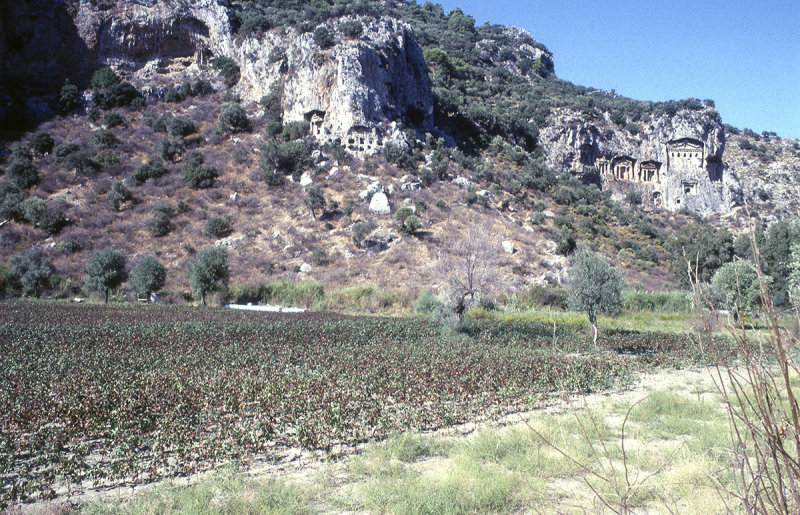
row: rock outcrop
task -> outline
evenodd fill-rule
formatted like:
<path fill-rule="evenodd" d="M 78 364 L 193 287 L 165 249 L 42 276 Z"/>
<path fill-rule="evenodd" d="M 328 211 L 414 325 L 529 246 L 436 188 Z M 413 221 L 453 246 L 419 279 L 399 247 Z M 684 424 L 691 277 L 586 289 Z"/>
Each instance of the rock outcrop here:
<path fill-rule="evenodd" d="M 726 172 L 723 159 L 725 144 L 725 133 L 718 113 L 711 108 L 700 110 L 681 110 L 673 115 L 661 114 L 638 122 L 635 129 L 621 127 L 613 122 L 607 114 L 601 118 L 590 120 L 582 113 L 567 109 L 554 110 L 540 134 L 540 141 L 545 151 L 546 159 L 551 166 L 597 181 L 601 187 L 621 196 L 632 190 L 641 193 L 645 205 L 676 211 L 685 208 L 704 214 L 718 213 L 728 211 L 741 202 L 740 188 L 736 177 Z"/>
<path fill-rule="evenodd" d="M 159 80 L 174 83 L 197 74 L 216 56 L 232 57 L 240 66 L 241 78 L 235 89 L 246 100 L 257 101 L 278 86 L 282 88 L 284 122 L 307 120 L 311 134 L 321 142 L 340 140 L 350 151 L 372 153 L 380 150 L 387 140 L 403 145 L 405 138 L 397 122 L 402 119 L 423 130 L 433 129 L 433 100 L 426 66 L 412 29 L 405 23 L 388 17 L 357 19 L 363 26 L 363 33 L 357 38 L 347 37 L 338 31 L 339 24 L 355 19 L 342 18 L 328 21 L 324 25 L 336 38 L 330 48 L 319 48 L 311 33 L 302 33 L 293 27 L 278 27 L 263 34 L 241 37 L 232 33 L 229 15 L 221 0 L 187 0 L 180 2 L 161 0 L 128 0 L 106 10 L 82 1 L 74 17 L 79 33 L 99 64 L 108 64 L 126 75 L 134 84 L 150 86 Z"/>

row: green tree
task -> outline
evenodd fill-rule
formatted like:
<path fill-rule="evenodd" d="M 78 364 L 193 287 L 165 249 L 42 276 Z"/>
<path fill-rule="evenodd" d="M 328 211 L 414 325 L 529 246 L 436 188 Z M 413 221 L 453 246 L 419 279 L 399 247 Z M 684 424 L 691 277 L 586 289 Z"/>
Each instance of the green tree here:
<path fill-rule="evenodd" d="M 322 190 L 318 185 L 314 184 L 307 189 L 304 201 L 305 205 L 311 210 L 313 218 L 316 219 L 316 210 L 324 210 L 327 203 Z"/>
<path fill-rule="evenodd" d="M 138 294 L 147 295 L 153 292 L 157 292 L 164 286 L 166 278 L 166 269 L 158 260 L 155 256 L 147 255 L 138 261 L 129 274 L 129 287 Z"/>
<path fill-rule="evenodd" d="M 399 230 L 405 234 L 412 235 L 421 227 L 421 223 L 418 218 L 410 207 L 404 206 L 396 211 L 395 217 L 398 223 Z"/>
<path fill-rule="evenodd" d="M 195 258 L 189 265 L 187 271 L 192 291 L 200 296 L 202 305 L 206 304 L 206 295 L 214 289 L 220 281 L 225 282 L 229 273 L 227 265 L 227 254 L 223 248 L 207 246 L 198 251 Z"/>
<path fill-rule="evenodd" d="M 32 295 L 38 298 L 41 288 L 46 287 L 55 270 L 51 262 L 39 246 L 34 245 L 26 252 L 13 258 L 11 264 L 10 274 L 21 286 L 25 294 Z"/>
<path fill-rule="evenodd" d="M 598 349 L 597 342 L 597 315 L 603 313 L 613 315 L 619 313 L 623 305 L 622 292 L 622 280 L 621 275 L 617 269 L 607 263 L 603 257 L 585 248 L 581 248 L 573 256 L 568 273 L 568 301 L 571 309 L 586 312 L 593 330 L 593 343 L 596 351 Z"/>
<path fill-rule="evenodd" d="M 205 225 L 205 233 L 211 236 L 218 237 L 225 236 L 230 230 L 230 218 L 226 216 L 221 217 L 215 216 L 208 219 Z"/>
<path fill-rule="evenodd" d="M 106 195 L 106 199 L 109 207 L 115 211 L 118 211 L 121 203 L 128 200 L 132 197 L 130 190 L 120 181 L 115 181 Z"/>
<path fill-rule="evenodd" d="M 60 91 L 59 98 L 59 107 L 62 114 L 66 114 L 73 111 L 81 106 L 80 95 L 78 88 L 73 84 L 70 83 L 69 79 L 66 79 Z"/>
<path fill-rule="evenodd" d="M 224 133 L 235 133 L 249 130 L 249 122 L 245 110 L 237 103 L 230 103 L 223 105 L 218 120 L 218 129 Z"/>
<path fill-rule="evenodd" d="M 218 56 L 213 59 L 212 66 L 217 69 L 226 85 L 230 87 L 234 86 L 240 80 L 240 67 L 234 60 L 226 56 Z"/>
<path fill-rule="evenodd" d="M 711 280 L 708 295 L 709 299 L 719 308 L 732 311 L 736 319 L 745 312 L 760 307 L 761 294 L 760 283 L 753 261 L 736 259 L 733 261 L 722 265 L 715 273 Z M 771 277 L 766 277 L 767 283 L 772 283 Z"/>
<path fill-rule="evenodd" d="M 38 155 L 44 155 L 51 152 L 54 146 L 54 139 L 46 132 L 38 132 L 32 136 L 28 142 L 28 146 Z"/>
<path fill-rule="evenodd" d="M 316 44 L 322 49 L 326 49 L 331 47 L 334 43 L 334 37 L 328 29 L 324 27 L 319 27 L 315 29 L 313 35 L 313 39 Z"/>
<path fill-rule="evenodd" d="M 91 255 L 84 268 L 85 278 L 84 282 L 85 288 L 89 291 L 96 291 L 104 294 L 105 303 L 107 303 L 110 292 L 121 285 L 126 280 L 127 276 L 125 269 L 127 258 L 123 251 L 107 247 Z"/>
<path fill-rule="evenodd" d="M 8 168 L 7 171 L 8 176 L 16 187 L 23 189 L 29 188 L 37 183 L 39 179 L 38 172 L 35 167 L 30 161 L 23 159 L 15 159 Z"/>
<path fill-rule="evenodd" d="M 682 284 L 689 286 L 689 276 L 687 272 L 687 260 L 693 274 L 697 272 L 697 280 L 701 282 L 708 282 L 716 271 L 724 264 L 730 261 L 734 256 L 733 235 L 726 229 L 717 229 L 707 222 L 693 222 L 682 227 L 672 245 L 672 271 Z"/>
<path fill-rule="evenodd" d="M 91 86 L 96 89 L 107 89 L 120 83 L 120 79 L 112 69 L 108 67 L 104 67 L 95 71 L 91 79 Z"/>
<path fill-rule="evenodd" d="M 183 161 L 180 174 L 181 180 L 188 186 L 195 189 L 202 188 L 207 188 L 212 186 L 215 179 L 218 175 L 216 168 L 204 164 L 205 159 L 203 155 L 200 151 L 192 150 L 185 155 Z"/>

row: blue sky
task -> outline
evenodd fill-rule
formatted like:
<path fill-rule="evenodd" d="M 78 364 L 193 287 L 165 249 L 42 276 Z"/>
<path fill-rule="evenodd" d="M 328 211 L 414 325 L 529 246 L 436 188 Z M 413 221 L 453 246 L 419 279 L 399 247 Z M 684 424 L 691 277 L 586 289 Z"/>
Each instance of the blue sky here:
<path fill-rule="evenodd" d="M 800 138 L 800 0 L 768 0 L 761 2 L 728 1 L 576 0 L 438 0 L 447 11 L 459 6 L 479 24 L 486 22 L 522 26 L 553 52 L 557 76 L 577 84 L 615 91 L 619 94 L 642 100 L 665 100 L 691 97 L 714 100 L 724 122 L 742 128 L 750 128 L 758 132 L 775 130 L 780 136 Z"/>

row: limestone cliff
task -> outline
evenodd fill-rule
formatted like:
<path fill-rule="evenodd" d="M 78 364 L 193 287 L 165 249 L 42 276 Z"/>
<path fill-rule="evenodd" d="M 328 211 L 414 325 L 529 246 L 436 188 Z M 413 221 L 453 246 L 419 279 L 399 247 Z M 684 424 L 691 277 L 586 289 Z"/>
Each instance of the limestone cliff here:
<path fill-rule="evenodd" d="M 312 33 L 301 33 L 293 27 L 279 27 L 257 36 L 236 37 L 232 32 L 228 11 L 219 0 L 188 0 L 181 2 L 162 0 L 127 0 L 104 10 L 89 2 L 81 1 L 75 17 L 80 35 L 99 63 L 110 65 L 138 85 L 151 85 L 160 81 L 175 82 L 185 77 L 199 74 L 215 55 L 232 57 L 241 67 L 241 79 L 234 89 L 246 100 L 257 101 L 279 83 L 283 88 L 284 122 L 306 120 L 312 125 L 312 134 L 323 143 L 338 138 L 352 151 L 372 152 L 380 150 L 386 138 L 402 141 L 403 137 L 395 122 L 403 117 L 421 129 L 432 129 L 433 102 L 426 66 L 413 32 L 407 24 L 388 17 L 359 19 L 365 29 L 358 38 L 347 38 L 336 29 L 346 18 L 331 20 L 324 25 L 336 37 L 331 48 L 322 49 L 314 42 Z"/>
<path fill-rule="evenodd" d="M 682 109 L 674 114 L 651 115 L 624 127 L 612 121 L 607 112 L 590 119 L 583 113 L 568 109 L 555 109 L 548 119 L 547 125 L 540 132 L 540 140 L 549 164 L 554 167 L 596 180 L 603 187 L 621 196 L 629 191 L 640 191 L 645 205 L 664 208 L 675 211 L 685 208 L 704 214 L 718 213 L 728 211 L 740 203 L 740 188 L 736 177 L 727 172 L 724 165 L 725 133 L 718 113 L 711 108 L 699 110 Z"/>

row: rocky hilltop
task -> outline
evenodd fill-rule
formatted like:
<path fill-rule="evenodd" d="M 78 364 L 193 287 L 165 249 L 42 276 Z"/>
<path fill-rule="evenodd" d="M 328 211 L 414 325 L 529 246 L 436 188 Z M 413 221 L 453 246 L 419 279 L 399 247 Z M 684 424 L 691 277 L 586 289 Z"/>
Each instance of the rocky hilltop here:
<path fill-rule="evenodd" d="M 246 100 L 257 101 L 279 85 L 283 91 L 283 118 L 285 122 L 306 120 L 312 127 L 312 135 L 322 144 L 339 138 L 351 151 L 372 153 L 380 150 L 387 140 L 408 145 L 394 120 L 405 118 L 423 131 L 433 129 L 433 102 L 426 66 L 414 33 L 407 24 L 389 17 L 374 19 L 339 18 L 322 24 L 335 38 L 323 48 L 315 42 L 311 32 L 301 33 L 296 27 L 278 27 L 261 34 L 237 36 L 232 33 L 229 12 L 219 0 L 192 0 L 177 3 L 165 0 L 118 2 L 109 10 L 88 2 L 79 2 L 75 18 L 78 32 L 98 63 L 106 64 L 127 75 L 135 85 L 148 87 L 160 83 L 172 84 L 202 73 L 215 56 L 225 56 L 234 59 L 240 67 L 241 78 L 234 90 Z M 364 30 L 356 37 L 348 37 L 339 30 L 340 25 L 357 20 Z"/>
<path fill-rule="evenodd" d="M 554 167 L 596 180 L 604 188 L 618 193 L 639 192 L 645 205 L 677 211 L 685 208 L 705 215 L 728 211 L 741 203 L 741 189 L 737 179 L 724 166 L 725 132 L 718 112 L 711 108 L 699 110 L 682 109 L 674 114 L 651 115 L 635 123 L 624 120 L 613 122 L 609 113 L 590 120 L 583 113 L 568 109 L 555 109 L 540 132 L 541 142 L 549 164 Z"/>

